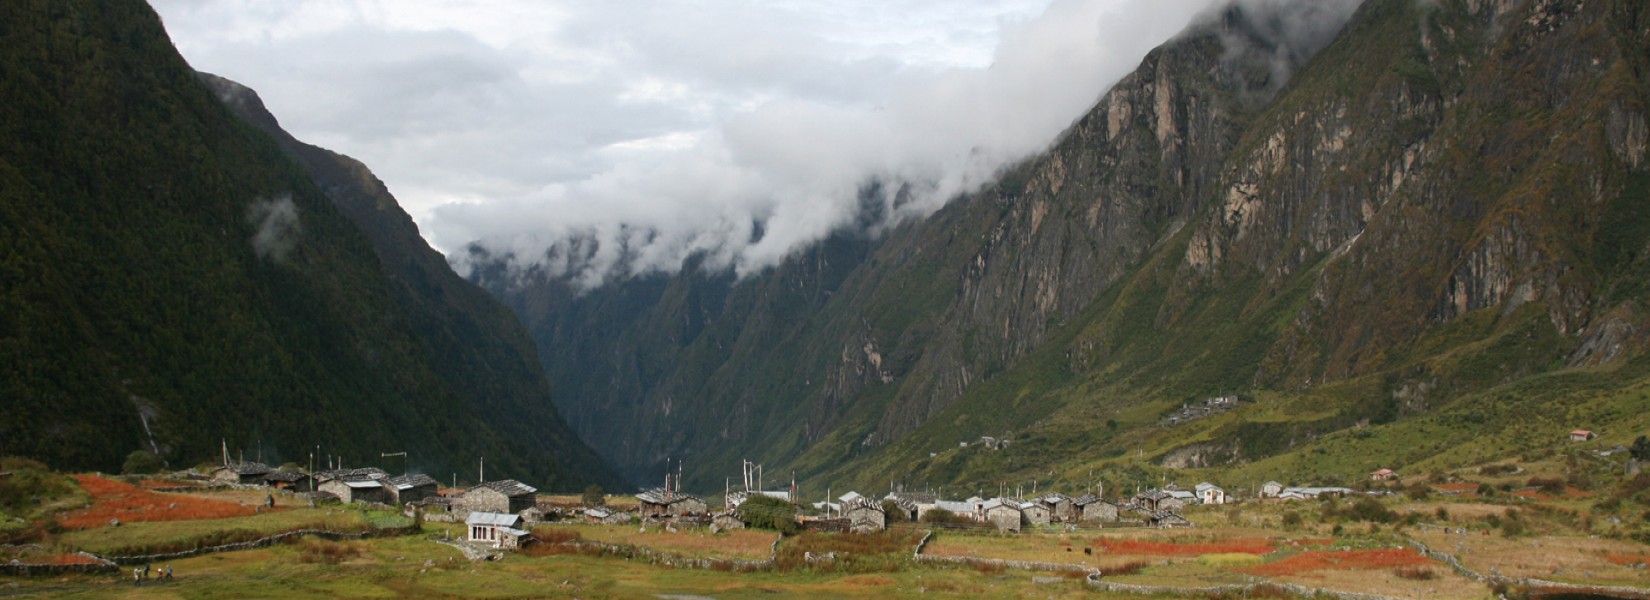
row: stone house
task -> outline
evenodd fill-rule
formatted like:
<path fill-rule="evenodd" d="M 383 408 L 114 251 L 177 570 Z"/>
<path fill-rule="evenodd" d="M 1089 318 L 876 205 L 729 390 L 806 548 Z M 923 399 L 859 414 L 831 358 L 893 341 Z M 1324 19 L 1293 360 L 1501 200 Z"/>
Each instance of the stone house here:
<path fill-rule="evenodd" d="M 414 474 L 387 478 L 381 480 L 385 489 L 387 503 L 396 504 L 411 504 L 438 495 L 438 482 L 428 475 L 422 474 Z"/>
<path fill-rule="evenodd" d="M 712 517 L 712 527 L 718 531 L 722 531 L 736 529 L 743 529 L 747 526 L 736 510 L 729 510 L 714 514 Z"/>
<path fill-rule="evenodd" d="M 1119 507 L 1115 504 L 1101 499 L 1092 495 L 1085 495 L 1076 499 L 1072 500 L 1075 514 L 1077 519 L 1083 522 L 1115 522 L 1119 520 Z"/>
<path fill-rule="evenodd" d="M 1276 498 L 1281 494 L 1285 487 L 1281 483 L 1275 481 L 1269 481 L 1262 485 L 1260 489 L 1260 495 L 1264 498 Z"/>
<path fill-rule="evenodd" d="M 1569 432 L 1569 437 L 1572 442 L 1582 442 L 1589 441 L 1596 438 L 1595 432 L 1583 429 L 1577 429 Z"/>
<path fill-rule="evenodd" d="M 265 483 L 264 478 L 274 470 L 259 462 L 238 462 L 225 465 L 214 469 L 210 476 L 213 481 L 221 483 L 236 484 L 248 484 L 261 485 Z"/>
<path fill-rule="evenodd" d="M 1371 481 L 1387 481 L 1397 479 L 1397 473 L 1390 469 L 1384 468 L 1370 473 L 1369 477 Z"/>
<path fill-rule="evenodd" d="M 313 491 L 313 478 L 303 472 L 275 470 L 268 473 L 264 477 L 264 484 L 277 489 L 298 492 L 306 492 Z"/>
<path fill-rule="evenodd" d="M 980 508 L 983 521 L 992 524 L 1000 531 L 1012 531 L 1017 532 L 1021 531 L 1022 523 L 1024 516 L 1018 504 L 997 499 L 983 502 Z"/>
<path fill-rule="evenodd" d="M 374 468 L 355 469 L 327 471 L 316 476 L 317 490 L 335 495 L 343 503 L 365 502 L 370 503 L 387 503 L 388 497 L 382 481 L 387 477 L 382 470 Z"/>
<path fill-rule="evenodd" d="M 1078 520 L 1075 506 L 1070 497 L 1056 492 L 1047 494 L 1040 499 L 1041 503 L 1048 507 L 1051 514 L 1051 520 L 1061 522 L 1074 522 Z"/>
<path fill-rule="evenodd" d="M 1135 497 L 1134 504 L 1142 511 L 1148 513 L 1155 513 L 1167 511 L 1178 511 L 1184 507 L 1184 501 L 1178 498 L 1170 492 L 1161 490 L 1150 490 Z"/>
<path fill-rule="evenodd" d="M 708 513 L 708 506 L 705 501 L 693 495 L 674 492 L 659 488 L 637 494 L 640 518 L 646 519 L 704 515 Z"/>
<path fill-rule="evenodd" d="M 482 483 L 467 490 L 454 502 L 454 509 L 465 512 L 483 512 L 516 514 L 522 511 L 536 506 L 536 496 L 537 489 L 515 480 L 510 479 Z"/>
<path fill-rule="evenodd" d="M 857 498 L 843 504 L 843 515 L 849 522 L 849 530 L 858 533 L 866 533 L 886 529 L 887 516 L 881 503 L 867 498 Z"/>
<path fill-rule="evenodd" d="M 1020 508 L 1026 524 L 1033 526 L 1047 525 L 1051 523 L 1052 519 L 1052 512 L 1047 504 L 1039 501 L 1020 502 Z"/>

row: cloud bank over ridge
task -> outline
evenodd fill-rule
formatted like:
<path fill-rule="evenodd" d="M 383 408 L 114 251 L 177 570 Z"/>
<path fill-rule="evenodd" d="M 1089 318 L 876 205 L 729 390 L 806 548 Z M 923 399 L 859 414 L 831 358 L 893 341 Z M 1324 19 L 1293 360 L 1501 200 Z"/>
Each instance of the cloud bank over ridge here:
<path fill-rule="evenodd" d="M 293 134 L 371 164 L 413 214 L 427 238 L 464 270 L 470 241 L 518 269 L 539 268 L 591 288 L 615 277 L 679 270 L 690 255 L 704 255 L 706 268 L 755 272 L 836 231 L 863 222 L 866 203 L 875 204 L 873 229 L 929 214 L 957 195 L 987 183 L 1002 167 L 1042 150 L 1144 56 L 1220 0 L 996 0 L 962 5 L 926 0 L 800 4 L 710 0 L 692 5 L 630 2 L 496 2 L 476 8 L 457 3 L 372 0 L 291 2 L 156 0 L 175 40 L 194 65 L 255 87 Z M 1280 28 L 1323 16 L 1313 5 L 1357 5 L 1357 0 L 1239 0 L 1253 6 L 1304 4 L 1301 16 L 1280 11 Z M 870 183 L 883 183 L 870 198 L 861 195 Z"/>

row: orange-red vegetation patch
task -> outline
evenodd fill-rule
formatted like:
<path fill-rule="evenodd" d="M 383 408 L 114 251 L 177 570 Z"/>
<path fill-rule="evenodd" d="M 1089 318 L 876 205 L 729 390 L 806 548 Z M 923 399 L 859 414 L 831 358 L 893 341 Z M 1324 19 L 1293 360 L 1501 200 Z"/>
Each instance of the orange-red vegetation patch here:
<path fill-rule="evenodd" d="M 1204 543 L 1181 543 L 1118 539 L 1100 539 L 1094 542 L 1108 553 L 1126 555 L 1155 556 L 1201 556 L 1207 554 L 1222 554 L 1239 553 L 1259 555 L 1269 554 L 1277 549 L 1274 541 L 1258 538 L 1235 538 L 1235 539 Z"/>
<path fill-rule="evenodd" d="M 79 554 L 64 554 L 53 557 L 49 564 L 60 565 L 68 565 L 99 564 L 95 559 Z"/>
<path fill-rule="evenodd" d="M 1605 557 L 1608 561 L 1614 564 L 1624 566 L 1629 566 L 1641 564 L 1650 564 L 1650 554 L 1612 552 L 1606 554 Z"/>
<path fill-rule="evenodd" d="M 255 508 L 236 503 L 182 495 L 164 494 L 143 489 L 133 485 L 92 475 L 74 475 L 78 485 L 92 496 L 93 504 L 89 507 L 68 512 L 58 517 L 59 523 L 68 529 L 84 529 L 106 525 L 115 518 L 123 522 L 161 521 L 228 518 L 255 514 Z"/>
<path fill-rule="evenodd" d="M 149 489 L 160 488 L 201 487 L 198 483 L 186 481 L 155 479 L 143 479 L 138 481 L 138 486 Z"/>
<path fill-rule="evenodd" d="M 1275 577 L 1296 575 L 1314 571 L 1353 570 L 1365 570 L 1432 565 L 1431 561 L 1412 549 L 1394 550 L 1318 551 L 1309 551 L 1271 563 L 1238 569 L 1242 572 L 1254 575 Z"/>

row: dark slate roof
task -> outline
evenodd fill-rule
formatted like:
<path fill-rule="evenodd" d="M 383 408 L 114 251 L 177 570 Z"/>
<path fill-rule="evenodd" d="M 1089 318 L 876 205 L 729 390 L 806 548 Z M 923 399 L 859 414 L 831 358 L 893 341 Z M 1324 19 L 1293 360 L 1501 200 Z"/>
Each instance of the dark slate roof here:
<path fill-rule="evenodd" d="M 223 467 L 239 475 L 262 475 L 270 472 L 274 469 L 266 465 L 256 462 L 240 462 Z"/>
<path fill-rule="evenodd" d="M 843 508 L 844 512 L 862 509 L 868 509 L 877 512 L 884 512 L 883 507 L 879 501 L 861 497 L 850 500 L 843 504 Z"/>
<path fill-rule="evenodd" d="M 512 497 L 535 494 L 538 490 L 536 488 L 512 479 L 484 482 L 470 489 L 473 490 L 483 488 L 491 489 L 507 496 Z"/>
<path fill-rule="evenodd" d="M 695 495 L 676 492 L 670 492 L 661 488 L 655 488 L 636 494 L 636 497 L 641 501 L 646 503 L 667 505 L 691 499 L 704 502 Z"/>
<path fill-rule="evenodd" d="M 1085 494 L 1085 495 L 1072 499 L 1073 504 L 1080 506 L 1085 506 L 1100 501 L 1099 498 L 1092 494 Z"/>
<path fill-rule="evenodd" d="M 374 467 L 365 467 L 361 468 L 327 470 L 316 474 L 316 479 L 354 481 L 383 479 L 387 477 L 387 473 L 381 469 Z"/>
<path fill-rule="evenodd" d="M 439 486 L 438 482 L 431 477 L 425 474 L 413 474 L 388 478 L 385 482 L 401 490 L 424 486 Z"/>
<path fill-rule="evenodd" d="M 265 481 L 297 482 L 304 479 L 308 476 L 300 472 L 292 471 L 272 471 L 264 476 Z"/>
<path fill-rule="evenodd" d="M 891 494 L 884 499 L 906 500 L 918 504 L 933 504 L 939 500 L 938 495 L 934 493 L 920 492 L 897 492 Z"/>

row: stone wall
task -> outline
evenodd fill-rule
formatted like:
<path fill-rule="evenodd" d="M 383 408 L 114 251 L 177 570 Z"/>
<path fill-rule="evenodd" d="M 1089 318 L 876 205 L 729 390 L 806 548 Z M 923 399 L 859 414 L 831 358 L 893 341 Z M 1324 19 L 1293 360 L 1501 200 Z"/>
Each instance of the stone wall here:
<path fill-rule="evenodd" d="M 118 566 L 113 562 L 85 552 L 80 552 L 76 554 L 98 561 L 90 564 L 32 564 L 15 562 L 7 563 L 0 563 L 0 575 L 33 576 L 53 576 L 67 574 L 100 574 L 118 572 Z"/>
<path fill-rule="evenodd" d="M 295 536 L 313 536 L 334 541 L 363 539 L 373 537 L 390 537 L 417 533 L 421 530 L 415 525 L 401 528 L 388 528 L 352 533 L 337 532 L 322 530 L 296 530 L 249 541 L 197 548 L 184 551 L 144 555 L 97 557 L 120 565 L 136 565 L 175 560 L 208 554 L 252 549 L 266 547 Z"/>

